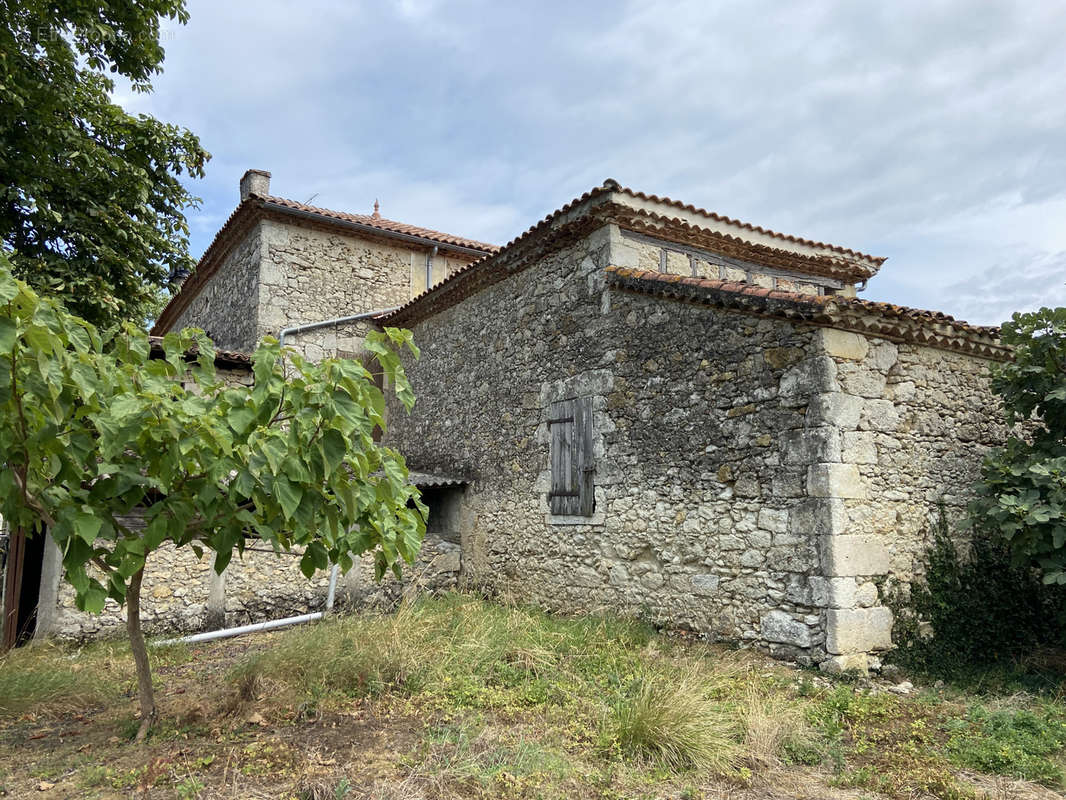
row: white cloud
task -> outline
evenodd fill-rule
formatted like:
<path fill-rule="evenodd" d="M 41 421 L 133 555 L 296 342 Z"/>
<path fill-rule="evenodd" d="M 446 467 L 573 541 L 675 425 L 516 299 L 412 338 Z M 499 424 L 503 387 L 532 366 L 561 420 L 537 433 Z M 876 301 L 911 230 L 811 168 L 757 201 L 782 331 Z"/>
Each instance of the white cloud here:
<path fill-rule="evenodd" d="M 1055 296 L 1066 233 L 1066 62 L 1059 35 L 1066 25 L 1066 6 L 1053 3 L 855 2 L 673 2 L 505 4 L 475 1 L 403 0 L 396 4 L 233 0 L 226 4 L 190 2 L 191 23 L 166 37 L 167 63 L 153 96 L 130 98 L 132 105 L 196 130 L 213 154 L 201 220 L 193 219 L 196 246 L 203 247 L 235 203 L 237 178 L 248 166 L 272 169 L 276 193 L 347 210 L 367 210 L 377 196 L 388 216 L 502 243 L 606 177 L 783 231 L 843 244 L 890 258 L 866 295 L 996 321 L 1018 304 Z M 1012 291 L 995 276 L 1008 261 L 1024 290 Z"/>

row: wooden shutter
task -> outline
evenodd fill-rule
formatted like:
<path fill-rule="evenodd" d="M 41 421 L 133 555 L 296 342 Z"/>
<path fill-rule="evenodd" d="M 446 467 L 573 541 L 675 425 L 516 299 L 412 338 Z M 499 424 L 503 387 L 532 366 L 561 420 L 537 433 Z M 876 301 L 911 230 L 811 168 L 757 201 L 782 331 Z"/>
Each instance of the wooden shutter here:
<path fill-rule="evenodd" d="M 550 408 L 548 421 L 551 437 L 550 455 L 551 463 L 551 488 L 549 494 L 551 514 L 573 516 L 592 516 L 594 509 L 592 435 L 592 408 L 591 397 L 554 402 Z"/>

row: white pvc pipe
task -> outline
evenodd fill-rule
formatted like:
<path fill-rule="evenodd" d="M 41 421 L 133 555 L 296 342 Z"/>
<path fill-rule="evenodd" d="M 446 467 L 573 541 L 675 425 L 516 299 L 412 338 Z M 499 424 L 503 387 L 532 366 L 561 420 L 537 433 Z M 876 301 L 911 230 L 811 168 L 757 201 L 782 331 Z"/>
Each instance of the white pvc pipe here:
<path fill-rule="evenodd" d="M 248 633 L 259 632 L 320 619 L 324 616 L 324 612 L 315 612 L 308 614 L 256 623 L 237 627 L 206 632 L 182 637 L 151 642 L 153 646 L 164 646 L 184 643 L 188 644 L 238 636 Z"/>
<path fill-rule="evenodd" d="M 212 631 L 177 638 L 155 641 L 151 642 L 151 646 L 165 646 L 183 643 L 188 644 L 233 637 L 249 633 L 259 632 L 317 620 L 323 618 L 334 606 L 336 588 L 339 572 L 339 566 L 334 564 L 331 571 L 327 595 L 325 611 L 312 613 Z"/>

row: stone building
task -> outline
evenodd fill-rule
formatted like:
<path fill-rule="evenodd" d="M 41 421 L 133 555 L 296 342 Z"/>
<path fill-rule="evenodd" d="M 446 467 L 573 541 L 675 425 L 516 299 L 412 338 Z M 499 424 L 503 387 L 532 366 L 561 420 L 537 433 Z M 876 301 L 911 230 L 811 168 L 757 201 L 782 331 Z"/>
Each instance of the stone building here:
<path fill-rule="evenodd" d="M 985 379 L 989 363 L 1005 357 L 995 329 L 968 325 L 946 316 L 857 298 L 884 261 L 849 249 L 788 236 L 607 182 L 558 210 L 502 248 L 382 219 L 327 211 L 269 196 L 268 174 L 250 171 L 242 182 L 242 202 L 158 321 L 156 332 L 192 324 L 205 328 L 227 349 L 248 351 L 261 335 L 331 318 L 376 312 L 372 321 L 319 329 L 293 339 L 309 356 L 357 354 L 365 324 L 411 327 L 423 356 L 407 365 L 418 401 L 412 415 L 392 413 L 387 440 L 404 452 L 431 507 L 428 552 L 469 585 L 561 611 L 602 610 L 636 614 L 832 669 L 869 667 L 891 646 L 892 617 L 879 592 L 883 578 L 911 579 L 938 501 L 958 517 L 985 450 L 1005 435 Z M 265 603 L 286 581 L 265 573 L 255 578 Z"/>

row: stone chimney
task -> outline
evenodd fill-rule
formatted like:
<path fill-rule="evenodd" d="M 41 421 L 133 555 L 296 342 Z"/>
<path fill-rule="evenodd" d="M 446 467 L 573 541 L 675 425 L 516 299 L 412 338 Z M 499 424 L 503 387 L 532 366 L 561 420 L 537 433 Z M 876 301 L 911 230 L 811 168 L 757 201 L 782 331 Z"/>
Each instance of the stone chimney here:
<path fill-rule="evenodd" d="M 240 198 L 242 202 L 247 199 L 250 195 L 254 194 L 262 196 L 268 196 L 269 194 L 271 173 L 263 170 L 249 169 L 243 176 L 240 181 Z"/>

